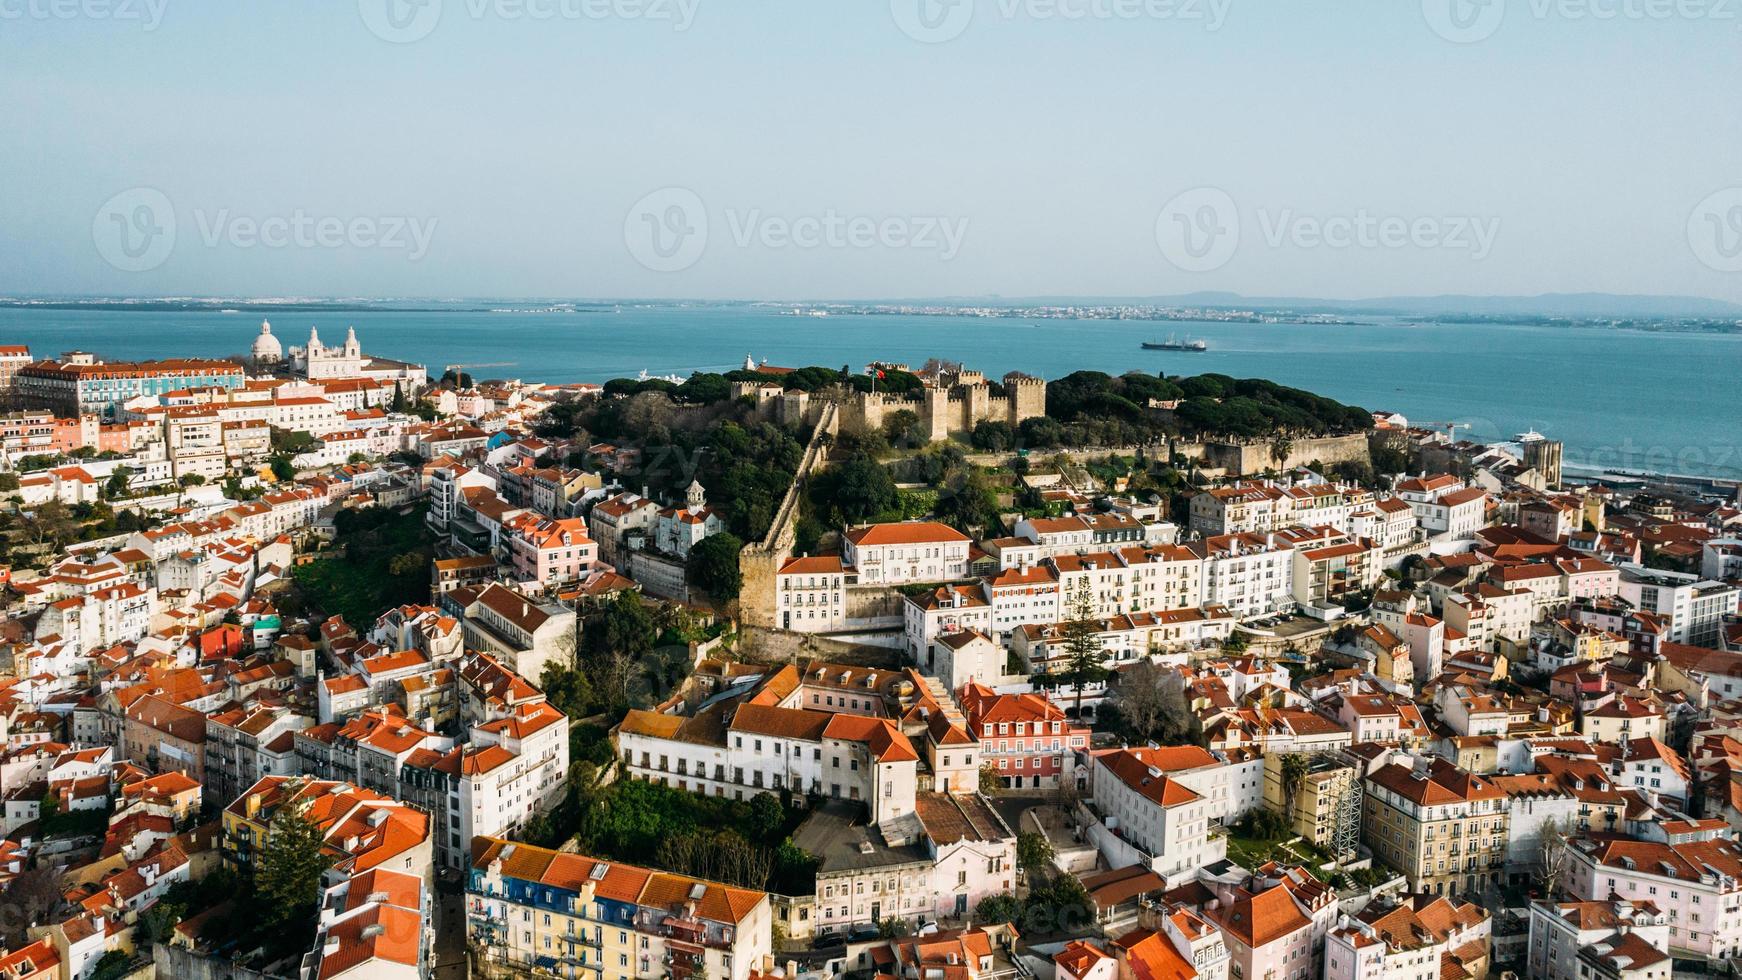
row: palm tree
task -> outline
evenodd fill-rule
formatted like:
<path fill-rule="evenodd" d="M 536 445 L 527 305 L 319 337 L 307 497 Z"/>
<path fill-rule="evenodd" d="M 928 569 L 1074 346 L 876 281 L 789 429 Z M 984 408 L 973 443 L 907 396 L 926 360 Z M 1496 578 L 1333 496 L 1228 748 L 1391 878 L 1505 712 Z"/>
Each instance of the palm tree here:
<path fill-rule="evenodd" d="M 1286 432 L 1278 432 L 1273 438 L 1269 447 L 1270 456 L 1279 471 L 1293 450 L 1293 444 Z"/>

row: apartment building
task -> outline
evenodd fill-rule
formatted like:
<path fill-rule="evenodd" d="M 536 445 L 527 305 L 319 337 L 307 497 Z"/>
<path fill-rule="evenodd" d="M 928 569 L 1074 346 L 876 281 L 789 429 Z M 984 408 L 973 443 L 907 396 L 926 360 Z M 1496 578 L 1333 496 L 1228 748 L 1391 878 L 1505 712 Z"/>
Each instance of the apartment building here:
<path fill-rule="evenodd" d="M 431 919 L 430 894 L 420 876 L 375 868 L 327 888 L 321 897 L 314 948 L 302 959 L 303 980 L 338 980 L 345 977 L 373 980 L 419 980 L 430 975 L 433 931 L 422 928 Z"/>
<path fill-rule="evenodd" d="M 1093 801 L 1108 833 L 1141 850 L 1149 869 L 1169 879 L 1188 878 L 1199 869 L 1226 857 L 1227 841 L 1224 833 L 1211 833 L 1227 810 L 1211 796 L 1188 787 L 1184 779 L 1168 775 L 1158 763 L 1172 762 L 1172 752 L 1143 750 L 1119 750 L 1095 756 L 1092 765 Z M 1215 767 L 1203 767 L 1197 778 L 1201 786 L 1220 778 L 1212 774 Z M 1227 792 L 1224 780 L 1220 790 Z"/>
<path fill-rule="evenodd" d="M 1050 561 L 1059 581 L 1060 618 L 1066 620 L 1088 617 L 1104 617 L 1117 615 L 1132 608 L 1134 571 L 1116 552 L 1090 552 L 1081 554 L 1057 556 Z"/>
<path fill-rule="evenodd" d="M 53 412 L 43 410 L 22 412 L 0 416 L 0 448 L 11 454 L 24 455 L 48 453 L 55 450 L 56 420 Z M 0 355 L 0 375 L 5 373 L 4 355 Z M 0 388 L 10 388 L 9 377 L 5 384 L 0 384 Z"/>
<path fill-rule="evenodd" d="M 1509 819 L 1507 795 L 1489 779 L 1466 772 L 1442 760 L 1415 759 L 1413 764 L 1391 763 L 1367 775 L 1363 789 L 1363 837 L 1381 861 L 1405 874 L 1412 892 L 1436 895 L 1479 893 L 1489 883 L 1498 881 L 1505 868 Z"/>
<path fill-rule="evenodd" d="M 1447 595 L 1441 607 L 1446 627 L 1465 634 L 1467 647 L 1479 650 L 1495 650 L 1503 643 L 1521 646 L 1528 641 L 1536 608 L 1531 591 L 1524 589 L 1504 589 L 1482 582 L 1472 591 Z"/>
<path fill-rule="evenodd" d="M 213 799 L 223 801 L 233 800 L 265 775 L 291 775 L 279 769 L 275 761 L 286 757 L 285 747 L 292 745 L 294 732 L 310 727 L 314 719 L 292 712 L 287 706 L 250 703 L 230 705 L 206 716 L 205 767 L 205 784 Z"/>
<path fill-rule="evenodd" d="M 1062 609 L 1058 574 L 1051 566 L 1042 564 L 1018 568 L 1007 568 L 982 580 L 983 592 L 991 608 L 991 636 L 1001 641 L 1029 625 L 1057 623 L 1060 619 Z"/>
<path fill-rule="evenodd" d="M 904 595 L 902 602 L 903 625 L 908 655 L 917 663 L 929 665 L 928 655 L 932 644 L 941 634 L 970 629 L 992 635 L 993 611 L 980 586 L 965 585 L 941 585 L 916 595 Z"/>
<path fill-rule="evenodd" d="M 813 663 L 801 670 L 792 666 L 738 676 L 697 713 L 685 715 L 683 704 L 670 705 L 670 713 L 632 709 L 614 732 L 627 774 L 696 793 L 748 799 L 761 792 L 804 792 L 867 805 L 873 822 L 881 823 L 912 812 L 923 757 L 932 775 L 956 769 L 979 748 L 959 726 L 926 727 L 928 716 L 945 712 L 927 693 L 917 674 Z"/>
<path fill-rule="evenodd" d="M 1613 697 L 1600 706 L 1584 711 L 1581 720 L 1581 733 L 1592 742 L 1616 743 L 1639 739 L 1661 740 L 1668 735 L 1664 708 L 1651 699 L 1621 695 Z"/>
<path fill-rule="evenodd" d="M 845 530 L 843 562 L 857 569 L 862 585 L 893 585 L 960 580 L 968 576 L 968 559 L 972 542 L 967 536 L 946 525 L 931 520 L 901 523 L 869 525 Z"/>
<path fill-rule="evenodd" d="M 1326 939 L 1324 980 L 1440 980 L 1447 977 L 1479 977 L 1487 975 L 1491 956 L 1491 915 L 1479 905 L 1436 896 L 1416 896 L 1410 902 L 1394 905 L 1372 904 L 1354 916 L 1344 916 Z"/>
<path fill-rule="evenodd" d="M 1386 497 L 1374 501 L 1370 506 L 1352 511 L 1349 516 L 1348 533 L 1353 537 L 1370 540 L 1383 551 L 1399 548 L 1415 542 L 1420 526 L 1419 520 L 1409 503 L 1397 497 Z"/>
<path fill-rule="evenodd" d="M 503 969 L 546 972 L 561 977 L 645 978 L 749 980 L 771 952 L 771 903 L 766 893 L 536 847 L 492 837 L 480 837 L 475 844 L 465 894 L 467 940 L 482 948 L 485 960 Z"/>
<path fill-rule="evenodd" d="M 1617 899 L 1584 902 L 1533 900 L 1529 910 L 1529 934 L 1526 963 L 1531 977 L 1543 980 L 1591 980 L 1593 973 L 1602 980 L 1667 980 L 1670 976 L 1668 912 L 1651 902 Z M 1627 958 L 1624 970 L 1614 960 L 1619 956 Z"/>
<path fill-rule="evenodd" d="M 1310 980 L 1319 974 L 1316 919 L 1335 906 L 1328 889 L 1309 878 L 1299 884 L 1291 879 L 1251 882 L 1269 887 L 1233 889 L 1230 894 L 1217 893 L 1217 907 L 1204 909 L 1204 916 L 1217 926 L 1225 942 L 1229 958 L 1229 975 L 1237 980 L 1265 978 L 1272 980 Z M 1298 886 L 1306 885 L 1297 895 Z"/>
<path fill-rule="evenodd" d="M 1073 763 L 1076 752 L 1089 746 L 1089 728 L 1071 723 L 1062 709 L 1043 694 L 998 694 L 980 685 L 971 685 L 960 693 L 960 701 L 968 719 L 968 731 L 978 738 L 983 763 L 996 766 L 1002 786 L 1013 789 L 1055 788 L 1068 784 L 1073 775 Z"/>
<path fill-rule="evenodd" d="M 505 717 L 473 726 L 469 742 L 449 748 L 420 747 L 407 754 L 398 772 L 399 793 L 405 800 L 427 809 L 438 818 L 436 858 L 442 867 L 461 869 L 469 857 L 470 841 L 481 835 L 505 835 L 520 832 L 536 814 L 557 804 L 563 796 L 569 757 L 565 717 L 550 705 L 540 702 L 518 706 Z"/>
<path fill-rule="evenodd" d="M 58 360 L 36 362 L 19 368 L 14 375 L 14 387 L 26 401 L 55 411 L 58 415 L 76 417 L 89 414 L 117 418 L 124 403 L 140 396 L 159 396 L 182 389 L 198 387 L 236 388 L 246 383 L 245 371 L 240 365 L 225 361 L 190 359 L 105 363 L 88 354 L 73 352 Z"/>
<path fill-rule="evenodd" d="M 1132 611 L 1153 611 L 1196 607 L 1204 603 L 1204 562 L 1202 557 L 1191 548 L 1179 545 L 1162 545 L 1153 547 L 1123 549 L 1117 554 L 1131 570 L 1129 591 Z"/>
<path fill-rule="evenodd" d="M 1103 666 L 1112 669 L 1157 654 L 1217 647 L 1232 633 L 1235 623 L 1234 615 L 1224 607 L 1212 606 L 1121 615 L 1091 621 L 1092 630 L 1103 656 Z M 1009 647 L 1029 674 L 1044 674 L 1063 671 L 1067 663 L 1067 623 L 1026 624 L 1011 634 Z"/>
<path fill-rule="evenodd" d="M 440 595 L 437 600 L 441 609 L 461 620 L 466 648 L 488 652 L 522 677 L 539 678 L 548 662 L 566 663 L 574 655 L 576 613 L 555 602 L 540 603 L 496 582 L 481 587 L 459 587 Z"/>
<path fill-rule="evenodd" d="M 510 524 L 508 540 L 515 579 L 536 589 L 547 590 L 585 579 L 593 568 L 598 549 L 587 533 L 585 522 L 578 518 L 542 518 L 526 515 Z"/>
<path fill-rule="evenodd" d="M 587 519 L 591 538 L 599 544 L 598 560 L 614 568 L 623 570 L 628 568 L 631 553 L 635 546 L 653 536 L 661 508 L 652 500 L 634 493 L 619 493 L 594 505 Z"/>
<path fill-rule="evenodd" d="M 20 369 L 34 361 L 27 345 L 0 345 L 0 389 L 10 389 L 14 386 L 17 373 Z"/>
<path fill-rule="evenodd" d="M 1270 753 L 1262 757 L 1265 808 L 1282 815 L 1289 830 L 1334 856 L 1353 855 L 1361 833 L 1363 783 L 1360 769 L 1341 754 L 1329 753 L 1291 755 Z"/>
<path fill-rule="evenodd" d="M 863 819 L 861 808 L 845 801 L 827 800 L 795 831 L 794 842 L 819 860 L 810 918 L 786 925 L 790 934 L 834 935 L 892 920 L 911 924 L 944 916 L 965 917 L 986 897 L 1009 893 L 1015 884 L 1016 835 L 986 800 L 976 794 L 919 793 L 913 814 L 877 825 Z"/>
<path fill-rule="evenodd" d="M 1202 603 L 1224 605 L 1241 621 L 1293 610 L 1296 604 L 1293 595 L 1293 557 L 1291 549 L 1277 542 L 1274 535 L 1238 534 L 1206 538 L 1186 545 L 1204 561 Z"/>
<path fill-rule="evenodd" d="M 343 782 L 320 780 L 304 776 L 267 776 L 258 781 L 224 809 L 221 820 L 223 860 L 238 870 L 250 869 L 273 820 L 283 807 L 291 807 L 319 830 L 334 858 L 323 879 L 329 887 L 368 870 L 380 869 L 413 875 L 428 885 L 433 884 L 431 816 L 388 796 Z"/>
<path fill-rule="evenodd" d="M 1292 500 L 1283 490 L 1263 484 L 1248 483 L 1237 486 L 1211 489 L 1195 495 L 1189 501 L 1188 529 L 1197 537 L 1206 537 L 1246 534 L 1265 534 L 1288 524 Z"/>
<path fill-rule="evenodd" d="M 776 573 L 776 609 L 781 628 L 797 632 L 831 632 L 846 629 L 847 623 L 846 587 L 852 571 L 835 555 L 822 555 L 791 558 Z"/>
<path fill-rule="evenodd" d="M 1742 850 L 1728 838 L 1673 844 L 1645 840 L 1577 838 L 1570 842 L 1566 855 L 1565 890 L 1575 899 L 1586 902 L 1623 901 L 1645 903 L 1668 913 L 1668 951 L 1677 958 L 1716 961 L 1742 956 Z"/>
<path fill-rule="evenodd" d="M 1665 641 L 1686 645 L 1714 648 L 1720 647 L 1724 617 L 1737 612 L 1742 596 L 1742 588 L 1726 583 L 1708 580 L 1692 574 L 1651 569 L 1635 564 L 1623 564 L 1620 569 L 1618 588 L 1620 596 L 1638 611 L 1657 615 L 1667 624 L 1668 632 Z"/>
<path fill-rule="evenodd" d="M 1349 593 L 1373 587 L 1379 579 L 1381 570 L 1380 551 L 1369 542 L 1335 534 L 1318 536 L 1316 540 L 1292 542 L 1291 595 L 1302 606 L 1333 606 Z"/>

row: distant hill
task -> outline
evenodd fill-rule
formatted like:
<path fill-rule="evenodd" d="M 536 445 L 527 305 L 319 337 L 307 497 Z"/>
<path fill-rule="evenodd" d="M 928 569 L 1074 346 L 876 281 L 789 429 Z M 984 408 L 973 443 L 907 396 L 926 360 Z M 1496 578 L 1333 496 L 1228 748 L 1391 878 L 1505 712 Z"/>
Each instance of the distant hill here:
<path fill-rule="evenodd" d="M 1201 292 L 1177 295 L 1133 297 L 1097 297 L 1069 296 L 933 298 L 924 302 L 948 302 L 969 305 L 1056 305 L 1135 304 L 1159 306 L 1216 307 L 1263 311 L 1278 310 L 1418 316 L 1440 316 L 1466 314 L 1489 316 L 1650 317 L 1742 317 L 1742 304 L 1701 297 L 1634 295 L 1598 293 L 1547 294 L 1532 296 L 1494 296 L 1448 295 L 1345 300 L 1303 297 L 1258 297 L 1226 292 Z"/>
<path fill-rule="evenodd" d="M 1247 296 L 1236 293 L 1207 291 L 1165 296 L 969 296 L 867 299 L 832 303 L 986 306 L 995 307 L 1130 305 L 1136 306 L 1225 308 L 1245 311 L 1445 317 L 1464 315 L 1484 317 L 1657 318 L 1742 318 L 1742 304 L 1702 297 L 1582 293 L 1505 296 L 1448 295 L 1359 299 Z M 256 312 L 364 312 L 372 310 L 407 312 L 482 311 L 505 305 L 558 304 L 579 313 L 616 304 L 758 306 L 750 301 L 599 299 L 372 299 L 153 297 L 0 297 L 0 308 L 208 311 L 233 308 Z"/>

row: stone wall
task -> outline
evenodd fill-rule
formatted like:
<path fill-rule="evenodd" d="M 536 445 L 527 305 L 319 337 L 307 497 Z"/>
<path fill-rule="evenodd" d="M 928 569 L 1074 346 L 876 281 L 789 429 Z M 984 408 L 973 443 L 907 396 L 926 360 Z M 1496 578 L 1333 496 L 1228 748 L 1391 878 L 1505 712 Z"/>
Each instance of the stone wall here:
<path fill-rule="evenodd" d="M 807 660 L 819 660 L 856 666 L 896 669 L 901 666 L 902 651 L 896 648 L 870 646 L 813 634 L 798 633 L 760 626 L 746 625 L 742 629 L 733 655 L 748 662 L 775 664 L 795 663 Z"/>
<path fill-rule="evenodd" d="M 1347 435 L 1291 440 L 1288 456 L 1279 462 L 1272 454 L 1272 440 L 1262 440 L 1246 443 L 1226 443 L 1212 442 L 1205 445 L 1204 461 L 1207 466 L 1226 470 L 1231 475 L 1247 476 L 1270 470 L 1283 470 L 1319 461 L 1326 465 L 1342 462 L 1370 462 L 1369 440 L 1365 432 Z"/>
<path fill-rule="evenodd" d="M 887 587 L 850 587 L 845 592 L 845 612 L 848 623 L 854 628 L 902 627 L 904 620 L 903 596 L 897 590 Z"/>
<path fill-rule="evenodd" d="M 631 552 L 629 574 L 649 595 L 681 602 L 692 602 L 693 595 L 686 578 L 686 566 L 682 561 L 645 551 Z"/>
<path fill-rule="evenodd" d="M 740 616 L 745 624 L 772 628 L 778 621 L 776 583 L 779 569 L 791 556 L 804 488 L 815 471 L 826 464 L 827 446 L 839 429 L 838 407 L 829 402 L 823 406 L 794 479 L 763 540 L 746 545 L 739 558 L 742 581 L 740 593 Z"/>
<path fill-rule="evenodd" d="M 174 977 L 178 980 L 291 980 L 291 978 L 277 974 L 261 972 L 233 963 L 227 959 L 205 957 L 180 947 L 158 944 L 153 949 L 153 963 L 157 977 Z"/>

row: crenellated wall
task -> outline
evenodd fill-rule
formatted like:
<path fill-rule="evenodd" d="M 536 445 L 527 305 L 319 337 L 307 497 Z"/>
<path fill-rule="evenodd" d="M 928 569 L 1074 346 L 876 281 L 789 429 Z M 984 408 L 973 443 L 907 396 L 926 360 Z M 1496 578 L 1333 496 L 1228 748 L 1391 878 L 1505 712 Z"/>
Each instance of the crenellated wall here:
<path fill-rule="evenodd" d="M 978 373 L 966 372 L 944 380 L 954 383 L 925 388 L 918 394 L 849 391 L 838 387 L 811 392 L 760 387 L 753 382 L 738 382 L 736 394 L 755 398 L 760 411 L 767 417 L 791 425 L 812 425 L 819 418 L 822 404 L 833 403 L 840 407 L 842 423 L 851 427 L 880 428 L 896 411 L 911 411 L 920 419 L 921 427 L 934 442 L 969 433 L 981 421 L 1001 421 L 1016 427 L 1026 419 L 1044 416 L 1046 405 L 1046 381 L 1013 373 L 1002 379 L 1006 394 L 994 397 L 990 385 Z"/>

